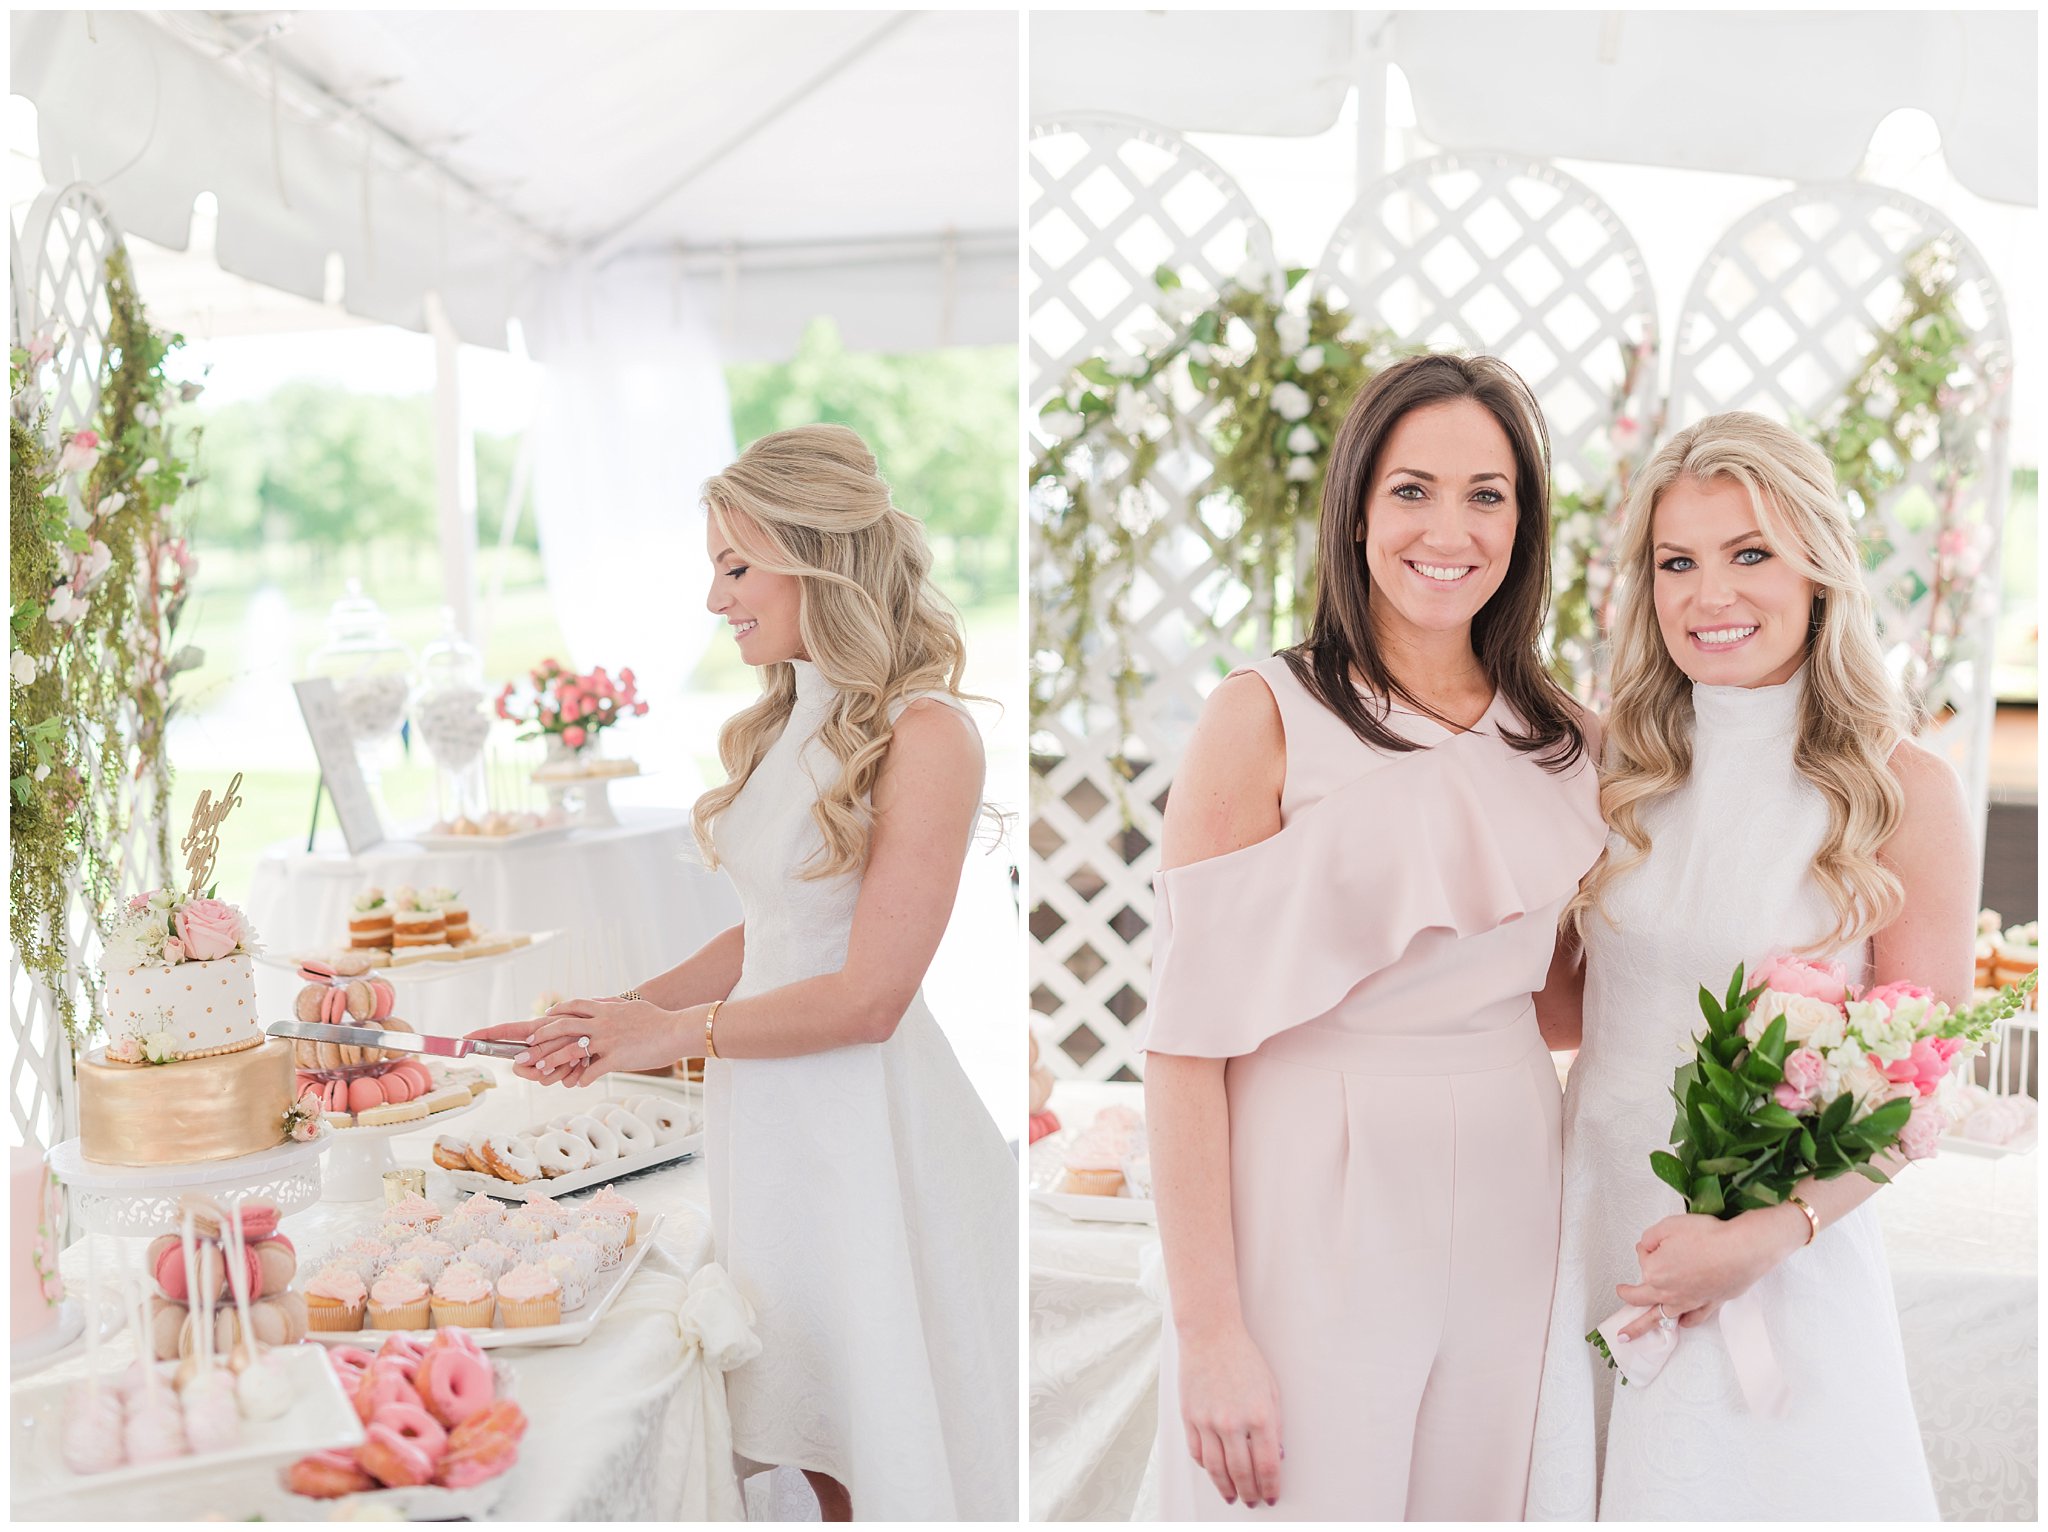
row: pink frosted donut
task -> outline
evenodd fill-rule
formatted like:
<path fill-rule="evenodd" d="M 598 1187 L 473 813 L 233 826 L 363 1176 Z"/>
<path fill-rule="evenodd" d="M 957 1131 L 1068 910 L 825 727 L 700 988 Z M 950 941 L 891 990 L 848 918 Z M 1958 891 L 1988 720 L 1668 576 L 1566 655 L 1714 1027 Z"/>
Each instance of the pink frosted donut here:
<path fill-rule="evenodd" d="M 386 1100 L 394 1104 L 413 1100 L 418 1093 L 415 1083 L 409 1076 L 394 1068 L 381 1076 L 380 1081 Z"/>
<path fill-rule="evenodd" d="M 364 1444 L 357 1449 L 357 1461 L 364 1470 L 385 1486 L 394 1488 L 423 1484 L 432 1480 L 436 1466 L 434 1458 L 419 1446 L 401 1436 L 389 1426 L 373 1424 L 368 1427 Z"/>
<path fill-rule="evenodd" d="M 429 1355 L 438 1350 L 460 1349 L 481 1360 L 486 1360 L 485 1353 L 471 1333 L 460 1325 L 444 1325 L 435 1331 L 434 1338 L 426 1348 Z"/>
<path fill-rule="evenodd" d="M 401 1402 L 383 1405 L 375 1414 L 370 1425 L 387 1427 L 428 1454 L 432 1458 L 438 1459 L 447 1444 L 447 1431 L 419 1402 Z"/>
<path fill-rule="evenodd" d="M 378 1350 L 378 1359 L 388 1359 L 416 1365 L 427 1349 L 426 1345 L 401 1332 L 393 1332 Z M 409 1379 L 412 1375 L 412 1366 L 408 1366 L 406 1375 Z"/>
<path fill-rule="evenodd" d="M 330 1363 L 344 1391 L 352 1399 L 372 1361 L 371 1353 L 355 1347 L 334 1347 L 329 1352 Z"/>
<path fill-rule="evenodd" d="M 495 1397 L 495 1380 L 491 1365 L 479 1356 L 454 1346 L 431 1352 L 423 1361 L 415 1381 L 416 1390 L 428 1413 L 443 1425 L 452 1428 L 492 1405 Z"/>
<path fill-rule="evenodd" d="M 388 1099 L 383 1082 L 378 1077 L 360 1076 L 348 1082 L 349 1111 L 359 1112 L 377 1107 Z"/>
<path fill-rule="evenodd" d="M 379 1365 L 373 1362 L 364 1372 L 354 1392 L 355 1410 L 360 1420 L 368 1424 L 380 1410 L 395 1402 L 416 1402 L 417 1397 L 408 1374 L 395 1365 Z"/>

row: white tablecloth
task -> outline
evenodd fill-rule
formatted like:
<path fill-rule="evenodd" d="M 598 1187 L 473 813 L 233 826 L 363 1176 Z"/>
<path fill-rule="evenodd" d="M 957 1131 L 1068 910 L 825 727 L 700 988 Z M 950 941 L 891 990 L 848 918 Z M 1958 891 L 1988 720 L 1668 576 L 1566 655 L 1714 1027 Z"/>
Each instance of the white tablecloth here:
<path fill-rule="evenodd" d="M 525 1018 L 542 992 L 609 994 L 672 967 L 718 931 L 740 921 L 740 904 L 726 876 L 700 866 L 686 811 L 622 808 L 622 824 L 499 849 L 431 851 L 410 842 L 387 842 L 356 858 L 337 849 L 306 853 L 301 843 L 273 846 L 259 861 L 245 907 L 267 950 L 279 955 L 344 946 L 350 904 L 366 887 L 446 886 L 463 894 L 478 929 L 562 933 L 554 942 L 463 976 L 405 985 L 399 992 L 399 1013 L 423 1031 L 455 1034 L 489 1022 Z M 258 996 L 266 1015 L 285 1016 L 299 984 L 289 972 L 258 964 Z M 402 983 L 407 969 L 389 970 Z"/>
<path fill-rule="evenodd" d="M 2037 1154 L 1989 1159 L 1953 1150 L 1915 1167 L 1876 1199 L 1898 1300 L 1912 1391 L 1944 1520 L 2034 1520 L 2037 1506 Z M 1127 1519 L 1150 1508 L 1148 1465 L 1156 1426 L 1157 1348 L 1163 1316 L 1156 1273 L 1156 1230 L 1149 1225 L 1077 1222 L 1034 1204 L 1030 1224 L 1030 1513 L 1037 1520 Z M 1050 1102 L 1065 1127 L 1079 1127 L 1112 1101 L 1143 1109 L 1140 1085 L 1061 1082 Z"/>
<path fill-rule="evenodd" d="M 681 1501 L 680 1466 L 690 1454 L 676 1433 L 692 1420 L 682 1400 L 683 1350 L 676 1320 L 687 1279 L 712 1256 L 706 1166 L 697 1160 L 632 1177 L 619 1185 L 642 1209 L 643 1227 L 656 1212 L 667 1217 L 658 1241 L 591 1337 L 576 1347 L 504 1347 L 492 1353 L 515 1373 L 515 1396 L 531 1421 L 517 1462 L 509 1472 L 493 1518 L 526 1521 L 674 1519 Z M 227 1518 L 323 1519 L 323 1507 L 287 1492 L 256 1473 L 201 1484 L 181 1498 L 154 1490 L 146 1497 L 81 1497 L 79 1519 L 189 1519 L 216 1513 Z M 450 1129 L 465 1134 L 520 1126 L 571 1110 L 570 1097 L 591 1101 L 641 1088 L 543 1089 L 508 1078 L 479 1108 Z M 337 1237 L 375 1219 L 380 1202 L 322 1203 L 283 1219 L 282 1228 L 308 1265 L 337 1243 Z M 430 1161 L 431 1132 L 397 1140 L 393 1152 L 402 1165 L 428 1166 L 428 1194 L 447 1207 L 459 1194 Z M 103 1278 L 124 1257 L 134 1267 L 143 1242 L 95 1235 Z M 82 1346 L 76 1354 L 21 1381 L 68 1380 L 86 1373 Z M 88 1255 L 82 1241 L 66 1250 L 62 1266 L 73 1289 L 84 1287 Z M 132 1354 L 125 1335 L 113 1343 L 124 1363 Z"/>

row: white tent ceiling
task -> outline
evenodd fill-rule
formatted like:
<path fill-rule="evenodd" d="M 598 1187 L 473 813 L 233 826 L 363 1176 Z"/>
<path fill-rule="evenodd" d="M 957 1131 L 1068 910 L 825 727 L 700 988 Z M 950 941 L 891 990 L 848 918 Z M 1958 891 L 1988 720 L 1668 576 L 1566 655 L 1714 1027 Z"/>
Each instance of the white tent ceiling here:
<path fill-rule="evenodd" d="M 1017 23 L 1013 14 L 918 12 L 310 12 L 14 13 L 12 89 L 36 104 L 44 179 L 93 183 L 130 233 L 182 250 L 200 192 L 218 197 L 217 257 L 223 269 L 317 300 L 327 288 L 330 254 L 341 256 L 343 306 L 363 317 L 422 329 L 425 293 L 438 292 L 458 335 L 475 344 L 504 345 L 506 320 L 529 311 L 548 272 L 658 259 L 702 286 L 733 357 L 784 352 L 813 314 L 834 313 L 850 345 L 883 348 L 1013 341 L 1015 330 Z"/>
<path fill-rule="evenodd" d="M 1035 121 L 1108 107 L 1185 131 L 1304 136 L 1329 129 L 1363 66 L 1374 56 L 1400 66 L 1410 84 L 1422 133 L 1446 149 L 1519 151 L 1540 157 L 1628 162 L 1810 181 L 1851 177 L 1881 119 L 1900 108 L 1919 108 L 1936 121 L 1950 169 L 1965 188 L 1992 201 L 2038 205 L 2037 18 L 2034 12 L 1420 11 L 1216 13 L 1058 12 L 1032 16 L 1030 106 Z"/>

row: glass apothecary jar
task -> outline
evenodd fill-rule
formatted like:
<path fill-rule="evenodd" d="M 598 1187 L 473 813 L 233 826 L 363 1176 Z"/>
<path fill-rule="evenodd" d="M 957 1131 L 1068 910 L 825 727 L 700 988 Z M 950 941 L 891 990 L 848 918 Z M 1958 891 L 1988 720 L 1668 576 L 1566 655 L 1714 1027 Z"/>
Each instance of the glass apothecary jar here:
<path fill-rule="evenodd" d="M 420 652 L 420 687 L 412 703 L 413 726 L 436 764 L 436 805 L 440 821 L 477 817 L 486 812 L 483 755 L 492 727 L 481 653 L 460 633 L 454 610 L 443 608 L 441 635 Z"/>

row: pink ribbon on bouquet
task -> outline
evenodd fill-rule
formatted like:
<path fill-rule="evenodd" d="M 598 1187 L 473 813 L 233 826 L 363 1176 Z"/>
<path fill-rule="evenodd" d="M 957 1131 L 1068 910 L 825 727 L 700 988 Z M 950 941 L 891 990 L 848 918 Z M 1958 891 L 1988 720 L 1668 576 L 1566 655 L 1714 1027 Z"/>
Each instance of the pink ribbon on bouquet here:
<path fill-rule="evenodd" d="M 1716 1316 L 1743 1396 L 1752 1414 L 1781 1419 L 1789 1409 L 1790 1391 L 1770 1343 L 1760 1302 L 1753 1289 L 1722 1303 Z M 1620 1332 L 1653 1309 L 1631 1305 L 1616 1312 L 1596 1326 L 1618 1370 L 1631 1387 L 1646 1387 L 1653 1382 L 1676 1351 L 1683 1333 L 1678 1329 L 1652 1328 L 1631 1341 Z"/>

